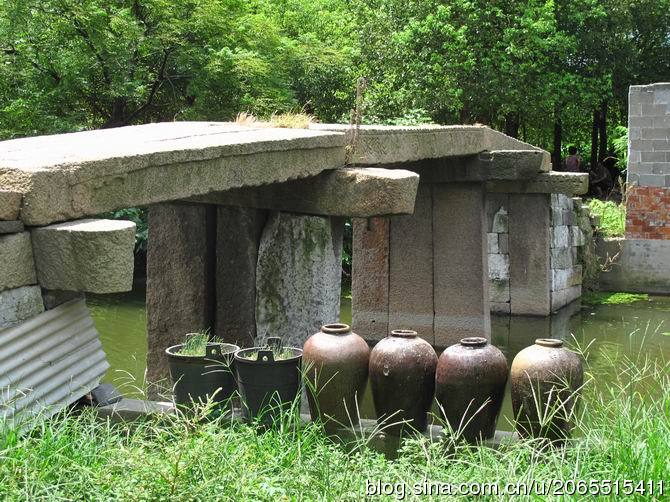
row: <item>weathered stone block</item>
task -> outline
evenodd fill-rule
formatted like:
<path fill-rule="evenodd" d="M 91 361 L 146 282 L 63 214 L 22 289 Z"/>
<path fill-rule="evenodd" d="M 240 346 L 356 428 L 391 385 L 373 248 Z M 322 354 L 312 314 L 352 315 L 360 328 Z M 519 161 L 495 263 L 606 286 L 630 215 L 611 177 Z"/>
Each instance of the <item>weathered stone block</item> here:
<path fill-rule="evenodd" d="M 510 304 L 509 302 L 501 303 L 491 302 L 491 313 L 509 315 L 511 312 Z"/>
<path fill-rule="evenodd" d="M 487 182 L 486 186 L 487 192 L 521 193 L 540 193 L 544 194 L 557 193 L 563 193 L 569 195 L 588 193 L 588 173 L 556 172 L 552 171 L 545 173 L 541 173 L 531 180 L 514 181 L 510 180 L 496 181 Z"/>
<path fill-rule="evenodd" d="M 496 214 L 500 209 L 502 207 L 506 207 L 509 201 L 509 197 L 507 194 L 499 193 L 486 193 L 486 205 L 487 227 L 487 232 L 491 233 L 493 228 L 494 220 Z"/>
<path fill-rule="evenodd" d="M 502 254 L 508 254 L 509 252 L 509 235 L 507 234 L 498 234 L 499 252 Z"/>
<path fill-rule="evenodd" d="M 41 289 L 37 286 L 25 286 L 0 292 L 0 330 L 20 323 L 43 312 L 44 308 L 41 295 Z"/>
<path fill-rule="evenodd" d="M 225 342 L 237 344 L 241 347 L 252 347 L 256 337 L 256 270 L 261 234 L 268 216 L 265 211 L 253 209 L 219 206 L 217 210 L 216 263 L 216 305 L 214 334 Z"/>
<path fill-rule="evenodd" d="M 488 253 L 491 254 L 496 254 L 500 252 L 499 249 L 498 233 L 487 233 L 487 237 Z"/>
<path fill-rule="evenodd" d="M 462 337 L 479 336 L 490 339 L 490 315 L 489 280 L 487 270 L 486 235 L 486 218 L 483 185 L 478 183 L 455 183 L 433 185 L 433 198 L 434 306 L 434 321 L 435 345 L 441 347 L 457 343 Z M 406 274 L 411 274 L 411 268 Z"/>
<path fill-rule="evenodd" d="M 389 332 L 389 288 L 390 220 L 386 218 L 353 219 L 352 295 L 352 304 L 353 330 L 367 340 L 379 340 L 387 336 Z"/>
<path fill-rule="evenodd" d="M 7 234 L 18 233 L 23 232 L 25 228 L 22 222 L 18 220 L 12 221 L 0 221 L 0 234 Z"/>
<path fill-rule="evenodd" d="M 151 383 L 165 382 L 169 377 L 165 348 L 184 341 L 184 334 L 212 328 L 214 316 L 214 277 L 215 265 L 213 237 L 216 231 L 216 207 L 202 205 L 175 204 L 156 204 L 149 208 L 149 234 L 147 254 L 147 326 L 148 330 L 147 381 Z M 152 387 L 150 395 L 155 396 L 156 392 Z"/>
<path fill-rule="evenodd" d="M 495 279 L 490 280 L 490 301 L 493 303 L 509 303 L 510 299 L 510 285 L 509 280 Z"/>
<path fill-rule="evenodd" d="M 0 235 L 0 291 L 35 284 L 37 281 L 30 236 L 29 232 L 17 233 L 19 234 Z"/>
<path fill-rule="evenodd" d="M 434 248 L 439 249 L 435 235 L 437 231 L 436 226 L 446 225 L 446 222 L 433 220 L 433 185 L 420 184 L 414 214 L 409 216 L 399 216 L 391 218 L 390 244 L 389 319 L 389 329 L 412 329 L 417 331 L 421 337 L 433 344 L 434 338 L 433 326 L 434 304 L 433 292 L 434 288 Z"/>
<path fill-rule="evenodd" d="M 556 269 L 552 270 L 552 284 L 551 291 L 557 291 L 579 285 L 581 285 L 582 279 L 582 265 L 577 265 L 568 269 Z"/>
<path fill-rule="evenodd" d="M 264 344 L 268 336 L 281 337 L 285 346 L 302 347 L 307 338 L 319 330 L 323 324 L 339 321 L 341 285 L 341 262 L 343 223 L 342 219 L 311 216 L 301 216 L 285 213 L 273 213 L 263 231 L 259 248 L 256 275 L 256 344 Z"/>
<path fill-rule="evenodd" d="M 0 220 L 17 220 L 19 216 L 22 194 L 14 191 L 0 190 Z"/>
<path fill-rule="evenodd" d="M 568 226 L 563 225 L 561 226 L 551 227 L 551 248 L 559 248 L 566 247 L 570 246 L 570 231 Z"/>
<path fill-rule="evenodd" d="M 501 207 L 498 211 L 494 216 L 492 228 L 491 232 L 496 233 L 508 233 L 508 215 L 507 211 L 505 207 Z"/>
<path fill-rule="evenodd" d="M 511 289 L 510 294 L 512 314 L 527 315 L 548 315 L 551 309 L 550 296 L 551 283 L 550 264 L 550 231 L 557 229 L 565 229 L 567 240 L 567 226 L 550 227 L 550 196 L 541 194 L 519 194 L 510 196 L 510 226 L 509 239 L 510 281 Z"/>
<path fill-rule="evenodd" d="M 562 308 L 581 297 L 582 292 L 582 288 L 581 284 L 573 286 L 561 290 L 552 292 L 552 311 L 558 310 Z"/>
<path fill-rule="evenodd" d="M 572 267 L 574 263 L 573 259 L 575 254 L 575 247 L 564 247 L 560 248 L 551 248 L 551 269 L 567 269 Z"/>
<path fill-rule="evenodd" d="M 57 224 L 32 230 L 32 237 L 38 280 L 42 287 L 49 289 L 98 293 L 108 293 L 128 291 L 132 289 L 134 259 L 133 255 L 136 225 L 130 221 L 88 219 Z"/>
<path fill-rule="evenodd" d="M 582 231 L 579 226 L 569 226 L 571 235 L 570 240 L 572 245 L 578 247 L 583 246 L 586 242 Z"/>
<path fill-rule="evenodd" d="M 509 256 L 502 254 L 489 254 L 488 256 L 489 278 L 492 279 L 505 280 L 509 280 Z"/>

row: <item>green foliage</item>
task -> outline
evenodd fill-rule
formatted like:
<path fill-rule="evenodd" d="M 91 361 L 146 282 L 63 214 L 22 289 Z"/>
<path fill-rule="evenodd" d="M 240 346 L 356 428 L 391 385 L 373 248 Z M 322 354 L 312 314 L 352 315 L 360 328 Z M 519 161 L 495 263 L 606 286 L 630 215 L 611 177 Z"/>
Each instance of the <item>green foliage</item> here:
<path fill-rule="evenodd" d="M 135 252 L 146 251 L 148 236 L 148 230 L 147 211 L 141 208 L 127 208 L 100 215 L 101 218 L 124 220 L 128 220 L 134 222 L 136 225 L 136 231 Z"/>
<path fill-rule="evenodd" d="M 588 204 L 591 214 L 599 217 L 600 221 L 598 229 L 604 235 L 610 237 L 621 236 L 625 235 L 626 208 L 624 203 L 617 203 L 613 201 L 603 201 L 599 199 L 590 199 Z"/>
<path fill-rule="evenodd" d="M 619 168 L 625 168 L 628 164 L 628 131 L 627 127 L 620 125 L 614 128 L 614 134 L 612 138 L 612 145 L 618 159 L 620 159 Z"/>
<path fill-rule="evenodd" d="M 640 294 L 620 292 L 603 292 L 594 291 L 585 293 L 582 297 L 582 302 L 591 305 L 619 305 L 628 304 L 641 301 L 648 301 L 648 294 Z"/>

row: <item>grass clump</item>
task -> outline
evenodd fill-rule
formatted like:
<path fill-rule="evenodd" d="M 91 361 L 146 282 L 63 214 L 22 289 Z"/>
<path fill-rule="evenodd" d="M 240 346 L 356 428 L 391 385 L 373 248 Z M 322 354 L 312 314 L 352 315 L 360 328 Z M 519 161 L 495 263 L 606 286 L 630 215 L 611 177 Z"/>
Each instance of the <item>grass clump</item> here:
<path fill-rule="evenodd" d="M 641 294 L 621 292 L 587 292 L 582 297 L 582 302 L 589 305 L 620 305 L 649 300 L 648 294 Z"/>
<path fill-rule="evenodd" d="M 242 112 L 237 115 L 235 122 L 239 125 L 260 127 L 269 128 L 281 128 L 304 129 L 308 129 L 315 120 L 312 115 L 300 112 L 298 113 L 287 113 L 273 114 L 269 120 L 261 120 L 249 113 Z"/>
<path fill-rule="evenodd" d="M 487 497 L 491 500 L 514 498 L 503 495 L 506 487 L 529 485 L 532 481 L 551 487 L 553 480 L 631 480 L 657 481 L 670 480 L 670 365 L 645 353 L 632 359 L 604 344 L 588 358 L 583 401 L 578 419 L 576 439 L 566 448 L 553 448 L 532 439 L 503 443 L 498 449 L 464 445 L 449 438 L 433 443 L 423 437 L 405 440 L 395 461 L 368 448 L 366 438 L 345 447 L 328 439 L 318 424 L 301 425 L 295 413 L 266 431 L 222 417 L 210 420 L 180 414 L 152 419 L 129 426 L 96 420 L 94 411 L 88 409 L 78 415 L 64 414 L 44 422 L 25 438 L 9 433 L 0 436 L 0 500 L 268 500 L 366 500 L 366 486 L 379 480 L 396 486 L 395 494 L 384 496 L 381 500 L 399 500 L 401 489 L 405 500 L 444 498 L 414 496 L 412 487 L 448 483 L 453 486 L 485 483 L 500 491 Z M 656 484 L 654 493 L 609 491 L 612 500 L 631 494 L 633 500 L 663 499 Z M 535 500 L 566 500 L 551 491 L 526 497 Z M 605 380 L 608 385 L 594 385 Z"/>
<path fill-rule="evenodd" d="M 625 232 L 626 210 L 625 204 L 611 201 L 603 201 L 599 199 L 592 199 L 588 201 L 589 209 L 592 215 L 598 216 L 600 221 L 599 226 L 599 230 L 605 237 L 615 237 L 624 236 Z"/>
<path fill-rule="evenodd" d="M 207 343 L 222 343 L 222 341 L 217 337 L 210 338 L 209 330 L 187 334 L 182 347 L 177 353 L 177 355 L 188 356 L 206 356 Z"/>

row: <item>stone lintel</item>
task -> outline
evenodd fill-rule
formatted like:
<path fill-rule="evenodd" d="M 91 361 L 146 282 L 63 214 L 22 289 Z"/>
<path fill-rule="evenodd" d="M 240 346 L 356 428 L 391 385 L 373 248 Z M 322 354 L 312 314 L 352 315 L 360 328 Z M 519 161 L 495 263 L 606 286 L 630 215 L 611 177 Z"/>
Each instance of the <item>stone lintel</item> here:
<path fill-rule="evenodd" d="M 518 181 L 491 181 L 487 183 L 486 188 L 488 192 L 499 193 L 563 193 L 567 195 L 581 195 L 588 192 L 588 173 L 548 172 L 540 174 L 534 179 L 526 181 L 522 180 Z"/>
<path fill-rule="evenodd" d="M 480 153 L 476 155 L 460 157 L 427 160 L 411 164 L 407 168 L 418 173 L 421 177 L 421 181 L 429 183 L 458 182 L 482 182 L 502 180 L 507 181 L 531 180 L 550 170 L 550 159 L 548 153 L 541 150 L 495 150 Z"/>
<path fill-rule="evenodd" d="M 38 281 L 44 289 L 99 293 L 112 293 L 132 290 L 135 234 L 136 225 L 132 222 L 119 220 L 88 219 L 68 222 L 33 229 L 31 233 Z"/>
<path fill-rule="evenodd" d="M 326 172 L 313 177 L 264 186 L 240 188 L 193 198 L 190 201 L 229 206 L 236 206 L 284 211 L 313 215 L 358 217 L 363 218 L 387 215 L 413 213 L 419 179 L 416 173 L 400 169 L 364 168 L 346 168 Z"/>

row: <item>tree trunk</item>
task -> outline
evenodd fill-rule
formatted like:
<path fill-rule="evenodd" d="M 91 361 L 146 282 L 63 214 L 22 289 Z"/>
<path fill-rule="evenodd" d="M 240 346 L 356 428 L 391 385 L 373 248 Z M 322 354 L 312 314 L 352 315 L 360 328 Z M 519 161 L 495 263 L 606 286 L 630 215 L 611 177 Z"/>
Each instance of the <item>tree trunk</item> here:
<path fill-rule="evenodd" d="M 516 112 L 509 112 L 505 117 L 505 134 L 514 138 L 518 138 L 519 126 L 519 114 Z"/>
<path fill-rule="evenodd" d="M 608 143 L 607 138 L 607 119 L 608 103 L 605 99 L 601 103 L 600 115 L 599 120 L 599 133 L 600 137 L 599 154 L 598 159 L 601 161 L 607 157 L 607 151 Z"/>
<path fill-rule="evenodd" d="M 563 170 L 561 159 L 562 145 L 562 123 L 560 113 L 560 109 L 557 107 L 554 112 L 554 130 L 553 147 L 552 160 L 553 170 L 558 171 Z"/>
<path fill-rule="evenodd" d="M 598 109 L 593 110 L 593 121 L 592 130 L 591 147 L 590 164 L 590 168 L 593 169 L 597 165 L 598 159 L 598 145 L 599 127 L 599 123 L 600 113 Z"/>

